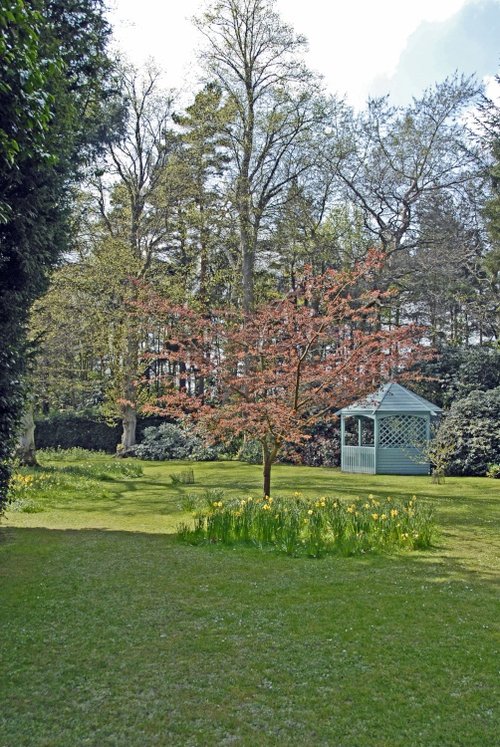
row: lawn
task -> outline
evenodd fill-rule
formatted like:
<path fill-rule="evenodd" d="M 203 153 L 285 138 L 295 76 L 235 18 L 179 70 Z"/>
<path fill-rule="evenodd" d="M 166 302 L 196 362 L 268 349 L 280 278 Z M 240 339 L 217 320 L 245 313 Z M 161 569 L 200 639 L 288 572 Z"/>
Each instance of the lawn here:
<path fill-rule="evenodd" d="M 260 468 L 233 462 L 195 464 L 195 485 L 174 486 L 169 475 L 185 468 L 183 464 L 142 463 L 143 475 L 134 476 L 105 471 L 109 459 L 95 456 L 91 462 L 53 462 L 45 490 L 39 489 L 30 513 L 9 512 L 0 529 L 0 658 L 0 747 L 35 747 L 187 745 L 330 745 L 334 747 L 492 745 L 498 744 L 498 571 L 500 486 L 497 480 L 448 478 L 444 485 L 432 485 L 429 478 L 344 475 L 334 470 L 276 466 L 272 483 L 276 494 L 339 495 L 422 496 L 434 502 L 441 534 L 431 551 L 357 557 L 294 558 L 250 548 L 193 547 L 179 543 L 172 533 L 183 515 L 182 495 L 221 487 L 227 495 L 259 495 Z"/>

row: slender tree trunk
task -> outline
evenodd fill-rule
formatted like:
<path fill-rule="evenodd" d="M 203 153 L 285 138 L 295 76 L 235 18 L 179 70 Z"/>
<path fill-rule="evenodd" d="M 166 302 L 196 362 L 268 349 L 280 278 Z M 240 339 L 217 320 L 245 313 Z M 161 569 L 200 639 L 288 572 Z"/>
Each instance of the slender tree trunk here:
<path fill-rule="evenodd" d="M 39 466 L 36 457 L 35 437 L 34 439 L 35 426 L 33 412 L 31 407 L 24 412 L 21 422 L 21 431 L 16 455 L 19 461 L 22 466 Z"/>
<path fill-rule="evenodd" d="M 263 495 L 268 498 L 271 494 L 271 475 L 272 461 L 268 458 L 264 458 L 263 467 Z"/>
<path fill-rule="evenodd" d="M 276 459 L 280 447 L 275 443 L 270 447 L 268 441 L 264 440 L 262 442 L 263 470 L 263 493 L 264 497 L 270 497 L 271 493 L 271 468 Z"/>
<path fill-rule="evenodd" d="M 123 427 L 121 442 L 116 453 L 121 456 L 127 456 L 130 452 L 131 448 L 136 444 L 137 415 L 135 403 L 136 395 L 136 386 L 135 381 L 137 377 L 138 353 L 139 345 L 137 336 L 133 330 L 127 340 L 124 367 L 124 382 L 123 395 L 124 402 L 122 406 L 122 429 Z"/>

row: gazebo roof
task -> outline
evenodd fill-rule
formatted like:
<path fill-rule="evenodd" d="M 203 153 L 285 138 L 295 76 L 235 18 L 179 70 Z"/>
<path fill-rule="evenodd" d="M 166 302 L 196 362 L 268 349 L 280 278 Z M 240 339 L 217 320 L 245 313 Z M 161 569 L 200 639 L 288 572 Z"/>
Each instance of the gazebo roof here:
<path fill-rule="evenodd" d="M 356 415 L 382 413 L 429 413 L 436 416 L 442 409 L 402 386 L 394 382 L 389 382 L 375 392 L 340 410 L 335 414 Z"/>

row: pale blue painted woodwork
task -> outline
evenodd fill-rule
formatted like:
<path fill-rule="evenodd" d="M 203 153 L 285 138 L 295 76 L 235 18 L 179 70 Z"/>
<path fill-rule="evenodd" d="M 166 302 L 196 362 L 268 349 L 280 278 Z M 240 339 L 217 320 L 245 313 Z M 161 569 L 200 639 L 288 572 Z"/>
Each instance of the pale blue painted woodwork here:
<path fill-rule="evenodd" d="M 429 443 L 432 420 L 439 416 L 441 409 L 418 395 L 395 382 L 384 385 L 376 392 L 337 412 L 341 417 L 341 469 L 345 472 L 376 474 L 391 474 L 410 475 L 429 474 L 430 466 L 415 445 Z M 355 417 L 358 421 L 358 445 L 346 444 L 346 418 Z M 367 419 L 373 421 L 373 445 L 362 444 L 362 422 Z"/>

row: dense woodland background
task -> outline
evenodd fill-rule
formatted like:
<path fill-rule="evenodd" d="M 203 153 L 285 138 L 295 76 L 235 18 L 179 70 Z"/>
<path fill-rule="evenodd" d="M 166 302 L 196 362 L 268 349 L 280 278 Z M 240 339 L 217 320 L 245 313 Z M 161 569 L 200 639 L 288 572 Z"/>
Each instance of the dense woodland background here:
<path fill-rule="evenodd" d="M 174 307 L 191 309 L 206 324 L 229 310 L 247 315 L 300 289 L 304 273 L 350 270 L 374 247 L 384 260 L 362 289 L 383 291 L 372 330 L 393 330 L 413 323 L 420 327 L 423 346 L 437 351 L 433 359 L 413 364 L 414 389 L 446 409 L 476 390 L 491 391 L 500 386 L 500 166 L 500 109 L 484 97 L 479 81 L 459 75 L 437 83 L 406 107 L 393 107 L 389 98 L 369 100 L 361 112 L 323 90 L 321 80 L 304 65 L 305 40 L 280 20 L 270 0 L 214 0 L 195 23 L 205 39 L 203 58 L 205 84 L 190 92 L 191 104 L 180 110 L 175 93 L 162 87 L 163 76 L 154 67 L 138 70 L 123 62 L 112 63 L 105 49 L 110 35 L 101 0 L 42 1 L 14 2 L 12 11 L 0 10 L 2 65 L 0 150 L 1 306 L 7 320 L 2 333 L 4 464 L 8 462 L 21 412 L 75 427 L 73 418 L 122 423 L 121 448 L 127 453 L 137 441 L 137 415 L 161 392 L 163 376 L 188 395 L 210 391 L 210 377 L 205 382 L 161 315 L 142 305 L 151 290 Z M 316 439 L 296 449 L 293 456 L 317 464 L 332 461 L 327 444 L 335 437 L 327 418 L 315 431 Z"/>

